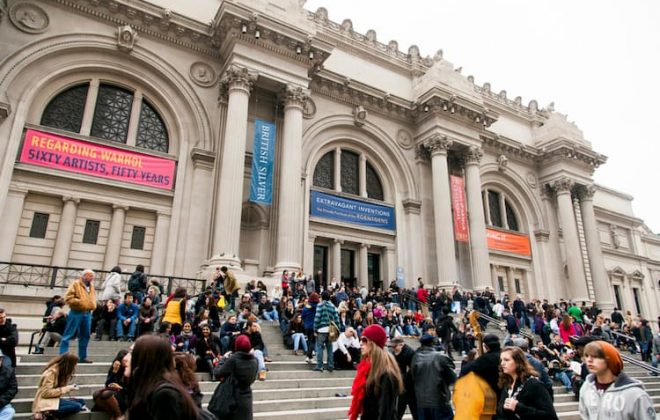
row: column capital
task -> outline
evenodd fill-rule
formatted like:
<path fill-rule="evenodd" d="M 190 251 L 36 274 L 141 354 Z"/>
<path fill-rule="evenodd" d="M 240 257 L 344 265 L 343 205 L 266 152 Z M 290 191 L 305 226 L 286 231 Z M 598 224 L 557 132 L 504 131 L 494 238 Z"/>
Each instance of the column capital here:
<path fill-rule="evenodd" d="M 483 157 L 483 152 L 481 147 L 474 146 L 470 146 L 464 154 L 464 160 L 467 165 L 478 165 Z"/>
<path fill-rule="evenodd" d="M 68 202 L 72 202 L 77 205 L 79 204 L 80 200 L 79 198 L 71 196 L 64 196 L 63 195 L 62 200 L 65 204 Z"/>
<path fill-rule="evenodd" d="M 415 147 L 415 162 L 418 163 L 426 163 L 431 160 L 430 159 L 431 157 L 428 148 L 426 148 L 424 144 L 419 144 L 419 145 Z"/>
<path fill-rule="evenodd" d="M 452 140 L 446 136 L 442 135 L 434 135 L 428 139 L 424 142 L 424 146 L 430 153 L 432 157 L 439 155 L 446 155 L 448 151 L 453 144 Z"/>
<path fill-rule="evenodd" d="M 303 88 L 299 86 L 289 84 L 284 88 L 280 94 L 280 99 L 285 109 L 290 108 L 295 108 L 303 110 L 306 102 L 309 98 L 309 94 L 308 90 Z"/>
<path fill-rule="evenodd" d="M 594 184 L 589 184 L 591 185 L 585 185 L 580 188 L 580 199 L 583 201 L 592 201 L 597 189 Z"/>
<path fill-rule="evenodd" d="M 29 189 L 25 186 L 21 186 L 11 185 L 8 191 L 9 194 L 12 194 L 16 196 L 25 196 L 29 193 Z"/>
<path fill-rule="evenodd" d="M 127 212 L 129 209 L 130 211 L 130 206 L 126 205 L 117 204 L 113 204 L 112 206 L 113 210 L 122 210 L 125 212 Z"/>
<path fill-rule="evenodd" d="M 557 194 L 570 194 L 573 187 L 575 183 L 572 179 L 567 177 L 563 177 L 553 182 L 552 185 L 553 188 Z"/>
<path fill-rule="evenodd" d="M 368 249 L 370 246 L 370 244 L 365 243 L 361 243 L 360 245 L 361 249 Z"/>
<path fill-rule="evenodd" d="M 156 213 L 158 219 L 163 218 L 169 218 L 171 217 L 171 213 L 170 211 L 162 210 L 157 210 Z"/>
<path fill-rule="evenodd" d="M 339 244 L 340 245 L 344 244 L 344 240 L 338 238 L 334 238 L 333 241 L 335 244 Z"/>
<path fill-rule="evenodd" d="M 226 69 L 222 77 L 222 85 L 227 87 L 226 88 L 229 93 L 233 90 L 242 90 L 249 94 L 257 77 L 256 73 L 250 71 L 248 68 L 233 65 Z"/>
<path fill-rule="evenodd" d="M 207 167 L 212 168 L 214 164 L 215 160 L 215 156 L 214 152 L 209 151 L 198 148 L 193 148 L 190 154 L 194 167 Z"/>

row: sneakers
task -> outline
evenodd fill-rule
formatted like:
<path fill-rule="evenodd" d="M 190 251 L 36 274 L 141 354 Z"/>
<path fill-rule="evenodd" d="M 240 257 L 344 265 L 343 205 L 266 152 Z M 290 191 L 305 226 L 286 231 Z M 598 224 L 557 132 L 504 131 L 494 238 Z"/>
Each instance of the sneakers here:
<path fill-rule="evenodd" d="M 88 359 L 82 359 L 77 362 L 80 364 L 91 364 L 94 362 Z"/>
<path fill-rule="evenodd" d="M 312 362 L 312 361 L 308 356 L 307 358 L 306 356 L 305 361 L 307 364 L 311 364 Z"/>
<path fill-rule="evenodd" d="M 323 368 L 314 367 L 316 368 L 313 369 L 314 371 L 323 372 Z"/>
<path fill-rule="evenodd" d="M 40 355 L 44 354 L 44 350 L 45 349 L 38 347 L 31 353 L 33 354 Z"/>

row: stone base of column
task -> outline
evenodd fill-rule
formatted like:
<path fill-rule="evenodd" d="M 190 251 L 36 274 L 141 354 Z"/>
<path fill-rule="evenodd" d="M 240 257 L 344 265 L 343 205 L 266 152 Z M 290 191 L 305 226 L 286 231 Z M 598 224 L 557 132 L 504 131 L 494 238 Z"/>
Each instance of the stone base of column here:
<path fill-rule="evenodd" d="M 436 287 L 440 290 L 444 289 L 448 292 L 451 292 L 451 289 L 456 286 L 460 287 L 460 285 L 456 283 L 446 282 L 439 282 Z"/>
<path fill-rule="evenodd" d="M 273 270 L 272 276 L 279 279 L 281 276 L 284 270 L 287 270 L 289 274 L 292 272 L 296 273 L 302 270 L 300 263 L 288 262 L 278 262 Z"/>
<path fill-rule="evenodd" d="M 211 257 L 208 262 L 208 266 L 215 269 L 215 266 L 225 266 L 229 269 L 233 271 L 242 271 L 242 267 L 241 260 L 234 255 L 222 254 Z"/>

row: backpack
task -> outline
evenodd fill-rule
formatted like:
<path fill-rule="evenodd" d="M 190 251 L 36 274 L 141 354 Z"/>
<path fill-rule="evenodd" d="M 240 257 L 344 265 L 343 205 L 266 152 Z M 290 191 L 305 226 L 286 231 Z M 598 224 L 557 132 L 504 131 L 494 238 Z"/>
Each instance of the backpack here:
<path fill-rule="evenodd" d="M 141 273 L 137 271 L 133 273 L 132 273 L 130 278 L 129 278 L 127 286 L 129 291 L 134 292 L 142 290 L 146 284 L 145 285 L 144 278 L 144 273 Z"/>
<path fill-rule="evenodd" d="M 228 418 L 234 413 L 238 406 L 237 395 L 237 385 L 233 375 L 230 375 L 221 383 L 217 386 L 207 407 L 209 411 L 219 419 Z"/>

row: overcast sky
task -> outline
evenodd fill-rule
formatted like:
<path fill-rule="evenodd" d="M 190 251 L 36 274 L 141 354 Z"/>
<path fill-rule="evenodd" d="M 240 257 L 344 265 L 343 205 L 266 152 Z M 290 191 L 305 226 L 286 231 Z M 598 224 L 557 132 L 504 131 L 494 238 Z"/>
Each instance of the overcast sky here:
<path fill-rule="evenodd" d="M 656 126 L 660 121 L 660 2 L 653 0 L 582 0 L 578 1 L 558 0 L 426 0 L 308 0 L 304 7 L 314 12 L 320 5 L 328 9 L 330 19 L 340 24 L 346 17 L 351 19 L 355 30 L 362 33 L 374 28 L 380 42 L 398 41 L 400 50 L 407 51 L 411 44 L 418 44 L 422 56 L 433 55 L 439 48 L 444 50 L 444 58 L 463 70 L 464 75 L 474 75 L 476 83 L 490 82 L 494 91 L 506 90 L 509 98 L 522 96 L 524 105 L 536 98 L 542 107 L 554 101 L 556 111 L 568 115 L 569 121 L 575 121 L 595 150 L 608 156 L 608 162 L 597 169 L 594 176 L 597 183 L 633 195 L 633 211 L 656 233 L 660 232 L 660 132 Z"/>

